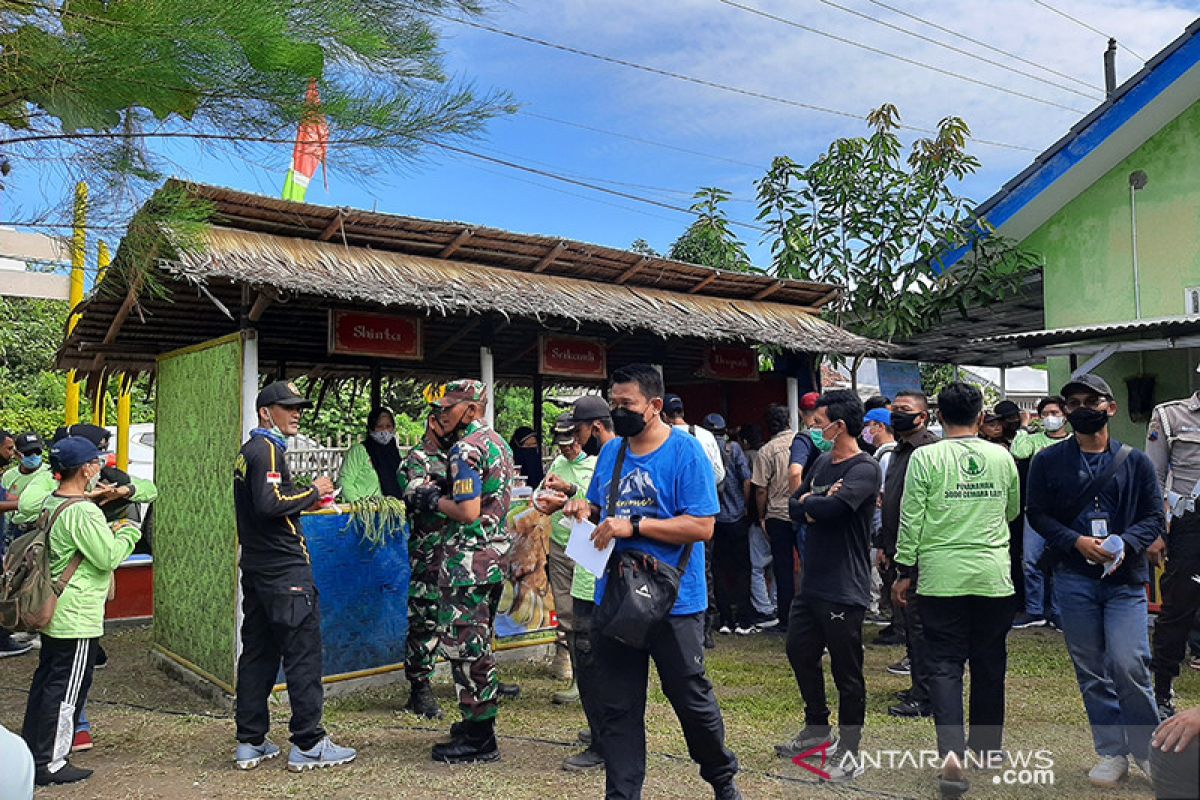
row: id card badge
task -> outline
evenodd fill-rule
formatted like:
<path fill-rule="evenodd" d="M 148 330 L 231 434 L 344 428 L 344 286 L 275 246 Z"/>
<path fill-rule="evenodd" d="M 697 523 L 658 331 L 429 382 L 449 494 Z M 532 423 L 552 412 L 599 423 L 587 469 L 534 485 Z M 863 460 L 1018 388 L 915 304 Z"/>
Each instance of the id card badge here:
<path fill-rule="evenodd" d="M 1100 511 L 1094 511 L 1088 514 L 1087 519 L 1089 534 L 1094 538 L 1103 540 L 1109 536 L 1109 529 L 1108 525 L 1109 517 L 1107 513 Z"/>

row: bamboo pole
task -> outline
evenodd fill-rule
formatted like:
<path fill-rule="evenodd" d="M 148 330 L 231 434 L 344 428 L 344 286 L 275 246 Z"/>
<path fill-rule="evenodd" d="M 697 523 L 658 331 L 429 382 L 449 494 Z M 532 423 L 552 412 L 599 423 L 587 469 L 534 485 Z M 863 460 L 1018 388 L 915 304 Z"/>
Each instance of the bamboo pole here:
<path fill-rule="evenodd" d="M 84 270 L 86 254 L 86 225 L 88 190 L 85 182 L 80 181 L 75 188 L 73 231 L 71 251 L 72 264 L 70 278 L 68 335 L 73 332 L 77 319 L 74 312 L 83 299 L 84 289 Z M 67 425 L 78 424 L 80 416 L 80 387 L 76 379 L 75 370 L 68 372 L 65 402 L 65 421 Z"/>
<path fill-rule="evenodd" d="M 122 375 L 119 385 L 119 392 L 117 400 L 117 424 L 116 439 L 117 443 L 116 462 L 118 468 L 128 473 L 129 463 L 132 382 L 128 375 Z"/>

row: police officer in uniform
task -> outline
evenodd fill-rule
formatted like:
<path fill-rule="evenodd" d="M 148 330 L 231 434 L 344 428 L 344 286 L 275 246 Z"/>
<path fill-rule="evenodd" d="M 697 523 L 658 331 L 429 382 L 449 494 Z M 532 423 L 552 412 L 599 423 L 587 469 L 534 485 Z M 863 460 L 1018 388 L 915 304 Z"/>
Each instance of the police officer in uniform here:
<path fill-rule="evenodd" d="M 243 618 L 236 690 L 237 767 L 250 770 L 281 752 L 267 737 L 270 722 L 268 700 L 282 661 L 292 712 L 290 727 L 292 745 L 287 768 L 295 772 L 350 763 L 357 751 L 333 744 L 323 727 L 322 645 L 318 599 L 308 549 L 300 527 L 300 512 L 317 507 L 323 495 L 333 494 L 333 483 L 326 477 L 317 478 L 307 490 L 295 487 L 285 459 L 286 437 L 298 434 L 301 410 L 313 406 L 290 382 L 280 381 L 266 386 L 256 398 L 258 424 L 240 451 L 234 467 L 234 501 L 242 571 Z"/>
<path fill-rule="evenodd" d="M 475 380 L 455 380 L 431 398 L 431 427 L 443 443 L 454 441 L 448 452 L 449 492 L 432 481 L 412 492 L 414 511 L 439 511 L 450 520 L 443 545 L 438 581 L 441 596 L 439 622 L 443 627 L 442 648 L 451 664 L 463 722 L 451 728 L 451 741 L 433 746 L 432 759 L 449 763 L 486 762 L 500 758 L 493 729 L 497 710 L 498 680 L 492 642 L 494 635 L 494 610 L 503 579 L 502 563 L 512 543 L 506 525 L 514 466 L 509 445 L 488 425 L 484 417 L 488 400 L 485 384 Z"/>
<path fill-rule="evenodd" d="M 1151 667 L 1154 677 L 1154 688 L 1160 714 L 1164 718 L 1173 715 L 1172 683 L 1186 654 L 1187 641 L 1200 609 L 1200 450 L 1200 391 L 1188 398 L 1164 403 L 1154 408 L 1149 425 L 1145 451 L 1153 463 L 1167 508 L 1168 530 L 1165 542 L 1166 566 L 1161 580 L 1162 606 L 1155 626 Z M 1148 553 L 1152 560 L 1161 551 L 1161 539 Z"/>
<path fill-rule="evenodd" d="M 438 622 L 440 593 L 438 579 L 443 541 L 448 521 L 445 515 L 434 509 L 411 514 L 410 523 L 409 552 L 411 566 L 405 672 L 412 689 L 405 709 L 430 719 L 441 719 L 443 714 L 434 696 L 430 682 L 439 652 L 442 630 Z M 446 452 L 434 431 L 431 414 L 422 442 L 409 450 L 401 464 L 398 477 L 401 489 L 410 506 L 414 506 L 421 487 L 432 483 L 443 491 L 448 488 Z"/>

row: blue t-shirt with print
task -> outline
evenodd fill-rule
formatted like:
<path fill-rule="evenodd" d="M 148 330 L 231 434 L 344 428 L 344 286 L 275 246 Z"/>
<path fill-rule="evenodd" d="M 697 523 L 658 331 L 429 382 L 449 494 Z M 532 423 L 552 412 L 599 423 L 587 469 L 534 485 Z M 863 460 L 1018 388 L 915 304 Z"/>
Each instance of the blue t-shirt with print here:
<path fill-rule="evenodd" d="M 720 510 L 712 468 L 700 443 L 681 429 L 673 428 L 667 440 L 653 452 L 639 456 L 628 450 L 622 467 L 615 516 L 626 518 L 637 515 L 644 518 L 667 519 L 685 515 L 700 517 L 714 517 Z M 681 581 L 678 599 L 670 614 L 678 616 L 706 611 L 708 603 L 703 544 L 696 544 Z M 608 515 L 608 495 L 616 459 L 622 440 L 617 438 L 607 444 L 601 452 L 587 494 L 588 502 L 601 508 L 601 520 Z M 684 547 L 670 545 L 645 537 L 627 539 L 617 539 L 614 552 L 633 550 L 650 554 L 672 565 L 678 565 Z M 596 580 L 595 603 L 602 603 L 608 574 Z"/>

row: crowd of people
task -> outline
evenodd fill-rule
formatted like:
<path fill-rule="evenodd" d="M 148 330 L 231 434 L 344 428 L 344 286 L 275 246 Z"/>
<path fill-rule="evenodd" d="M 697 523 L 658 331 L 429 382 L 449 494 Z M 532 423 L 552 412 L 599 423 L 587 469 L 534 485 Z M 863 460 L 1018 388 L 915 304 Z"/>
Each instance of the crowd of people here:
<path fill-rule="evenodd" d="M 1200 607 L 1195 497 L 1200 496 L 1200 398 L 1163 404 L 1152 413 L 1144 452 L 1114 440 L 1107 427 L 1119 404 L 1098 375 L 1078 374 L 1028 416 L 1008 400 L 986 409 L 978 387 L 952 382 L 932 400 L 917 390 L 866 401 L 846 389 L 803 395 L 797 431 L 783 405 L 765 408 L 763 423 L 732 428 L 715 412 L 694 425 L 652 365 L 628 365 L 612 373 L 607 398 L 582 396 L 553 426 L 556 457 L 544 466 L 533 430 L 519 430 L 509 445 L 487 423 L 488 389 L 476 380 L 459 380 L 427 391 L 426 436 L 402 456 L 390 410 L 372 411 L 364 440 L 348 452 L 339 483 L 345 499 L 390 495 L 408 505 L 411 567 L 406 675 L 411 686 L 407 710 L 431 719 L 444 718 L 430 683 L 438 658 L 449 660 L 461 715 L 430 756 L 447 763 L 491 762 L 500 756 L 495 730 L 501 685 L 492 646 L 510 536 L 505 522 L 517 473 L 533 479 L 532 506 L 550 517 L 547 570 L 560 628 L 555 671 L 567 684 L 552 701 L 580 704 L 587 720 L 580 751 L 563 761 L 564 770 L 605 770 L 607 798 L 640 798 L 646 770 L 645 705 L 651 660 L 693 757 L 718 800 L 742 797 L 705 655 L 724 636 L 780 635 L 804 711 L 801 730 L 774 749 L 782 759 L 821 757 L 824 781 L 844 784 L 864 774 L 863 739 L 869 678 L 864 673 L 864 627 L 886 625 L 875 641 L 905 645 L 906 656 L 888 669 L 912 679 L 889 713 L 900 718 L 933 717 L 942 797 L 965 794 L 971 767 L 993 768 L 1003 760 L 1008 633 L 1014 628 L 1050 627 L 1063 632 L 1098 755 L 1088 780 L 1110 788 L 1127 779 L 1131 762 L 1154 782 L 1159 798 L 1193 797 L 1200 793 L 1200 708 L 1175 712 L 1172 690 Z M 258 421 L 234 466 L 234 497 L 241 554 L 243 616 L 237 686 L 235 763 L 248 770 L 282 753 L 270 740 L 269 695 L 282 666 L 291 707 L 289 771 L 346 765 L 357 753 L 332 741 L 322 724 L 320 603 L 298 514 L 330 501 L 336 484 L 324 476 L 298 489 L 287 467 L 286 448 L 310 402 L 288 382 L 276 382 L 258 395 Z M 112 570 L 133 548 L 139 530 L 105 521 L 106 503 L 152 497 L 153 488 L 100 479 L 106 443 L 65 430 L 50 450 L 52 472 L 36 461 L 41 441 L 26 435 L 0 438 L 23 457 L 2 479 L 11 524 L 27 525 L 48 510 L 56 578 L 77 563 L 54 621 L 44 632 L 24 730 L 39 784 L 79 781 L 89 773 L 69 765 L 62 715 L 80 724 L 101 628 L 102 599 Z M 612 551 L 603 573 L 594 576 L 567 556 L 570 538 L 590 522 L 593 547 Z M 1166 562 L 1161 611 L 1151 644 L 1146 590 L 1152 565 Z M 826 691 L 825 662 L 836 688 L 836 726 Z M 0 633 L 0 645 L 13 654 L 29 644 Z"/>

